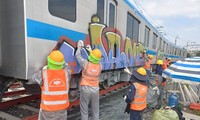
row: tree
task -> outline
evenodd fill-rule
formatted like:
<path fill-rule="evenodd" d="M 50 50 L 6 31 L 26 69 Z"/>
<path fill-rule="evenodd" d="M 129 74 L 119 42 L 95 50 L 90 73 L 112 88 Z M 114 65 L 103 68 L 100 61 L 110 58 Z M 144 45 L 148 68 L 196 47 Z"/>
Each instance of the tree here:
<path fill-rule="evenodd" d="M 187 57 L 191 57 L 191 54 L 189 53 L 187 53 Z"/>
<path fill-rule="evenodd" d="M 200 56 L 200 52 L 199 50 L 196 54 L 196 56 Z"/>

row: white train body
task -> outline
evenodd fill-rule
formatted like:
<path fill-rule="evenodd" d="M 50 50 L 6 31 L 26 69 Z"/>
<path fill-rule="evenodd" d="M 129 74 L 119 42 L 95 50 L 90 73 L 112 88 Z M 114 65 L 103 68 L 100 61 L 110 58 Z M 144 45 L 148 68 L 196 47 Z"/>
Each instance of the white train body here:
<path fill-rule="evenodd" d="M 104 67 L 104 76 L 108 74 L 110 69 L 114 75 L 106 78 L 102 78 L 102 80 L 111 79 L 112 76 L 118 76 L 113 80 L 120 81 L 120 71 L 126 66 L 131 68 L 135 66 L 142 65 L 140 62 L 140 53 L 145 49 L 147 49 L 147 53 L 154 55 L 154 63 L 156 59 L 164 59 L 159 56 L 171 57 L 173 61 L 186 56 L 186 51 L 167 41 L 148 21 L 144 16 L 140 14 L 128 0 L 49 0 L 2 0 L 0 3 L 0 68 L 0 75 L 22 79 L 29 79 L 33 73 L 42 68 L 46 63 L 46 58 L 53 49 L 61 49 L 62 53 L 70 55 L 65 59 L 72 68 L 73 74 L 77 74 L 80 73 L 80 69 L 74 57 L 74 53 L 76 48 L 76 44 L 78 40 L 83 40 L 85 44 L 89 44 L 94 48 L 99 48 L 103 53 L 104 57 L 102 61 L 101 61 Z M 91 20 L 95 14 L 100 18 L 100 22 L 96 22 Z M 134 23 L 132 27 L 126 23 Z M 83 56 L 87 57 L 87 53 L 83 53 Z M 154 43 L 153 40 L 154 36 L 156 35 Z M 99 3 L 105 3 L 102 5 Z M 105 7 L 102 10 L 101 7 Z M 104 16 L 103 18 L 100 14 Z M 64 51 L 63 49 L 67 47 Z"/>

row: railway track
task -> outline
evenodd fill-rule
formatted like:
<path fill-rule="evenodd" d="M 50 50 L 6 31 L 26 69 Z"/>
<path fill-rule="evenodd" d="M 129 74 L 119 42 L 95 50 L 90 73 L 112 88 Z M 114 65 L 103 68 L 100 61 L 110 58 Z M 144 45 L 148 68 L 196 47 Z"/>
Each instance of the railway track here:
<path fill-rule="evenodd" d="M 4 97 L 0 105 L 0 120 L 37 120 L 38 116 L 40 101 L 40 95 L 31 95 L 27 93 L 24 89 L 18 89 L 18 91 L 14 91 L 6 92 L 4 95 Z M 125 82 L 121 82 L 107 89 L 104 89 L 100 90 L 99 94 L 102 98 L 103 97 L 108 95 L 114 91 L 118 91 L 127 87 L 129 83 Z M 79 99 L 76 100 L 70 103 L 70 105 L 68 108 L 68 110 L 70 110 L 75 107 L 78 106 L 80 102 Z"/>

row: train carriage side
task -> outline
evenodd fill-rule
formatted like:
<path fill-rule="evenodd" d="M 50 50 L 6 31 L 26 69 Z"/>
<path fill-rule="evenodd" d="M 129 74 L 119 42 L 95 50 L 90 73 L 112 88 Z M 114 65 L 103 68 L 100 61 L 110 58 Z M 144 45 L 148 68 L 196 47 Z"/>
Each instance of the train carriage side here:
<path fill-rule="evenodd" d="M 28 46 L 34 46 L 33 51 L 27 51 L 34 54 L 28 54 L 30 59 L 29 64 L 29 68 L 28 76 L 30 76 L 44 65 L 46 61 L 46 57 L 55 46 L 59 42 L 65 41 L 66 47 L 67 50 L 63 51 L 63 54 L 65 54 L 65 60 L 68 64 L 73 65 L 77 63 L 74 63 L 75 57 L 73 53 L 67 55 L 71 55 L 66 57 L 67 54 L 66 51 L 71 52 L 75 52 L 76 44 L 77 40 L 85 40 L 87 36 L 88 32 L 88 25 L 91 20 L 91 16 L 96 13 L 96 1 L 92 1 L 86 0 L 82 1 L 74 0 L 73 1 L 69 0 L 64 1 L 62 0 L 46 0 L 42 1 L 36 0 L 27 1 L 27 16 L 26 20 L 27 22 L 28 42 Z M 79 72 L 76 69 L 75 72 Z"/>
<path fill-rule="evenodd" d="M 26 79 L 27 77 L 28 66 L 27 49 L 26 29 L 25 12 L 25 1 L 23 0 L 16 0 L 18 1 L 9 0 L 3 1 L 5 0 L 1 0 L 0 3 L 0 55 L 0 102 L 3 95 L 3 94 L 10 86 L 11 85 L 17 81 L 17 79 L 15 78 L 22 79 Z"/>
<path fill-rule="evenodd" d="M 0 11 L 0 43 L 1 41 L 0 48 L 0 75 L 21 78 L 26 78 L 27 67 L 26 46 L 25 24 L 24 13 L 24 1 L 22 0 L 15 1 L 9 0 L 5 0 L 7 1 L 0 1 L 1 8 Z"/>
<path fill-rule="evenodd" d="M 0 74 L 3 76 L 8 76 L 8 78 L 14 78 L 14 80 L 25 80 L 31 77 L 32 74 L 42 68 L 46 63 L 46 57 L 52 49 L 60 49 L 65 56 L 65 60 L 71 67 L 73 74 L 80 73 L 80 67 L 77 63 L 74 55 L 77 41 L 79 40 L 83 40 L 85 44 L 90 44 L 94 48 L 99 48 L 103 53 L 104 57 L 102 60 L 105 72 L 101 76 L 101 82 L 103 83 L 104 89 L 120 81 L 120 76 L 121 70 L 115 71 L 114 69 L 124 68 L 127 63 L 128 59 L 124 53 L 124 48 L 121 47 L 121 33 L 116 29 L 118 24 L 117 21 L 117 8 L 118 2 L 114 0 L 103 1 L 104 10 L 103 14 L 104 18 L 104 22 L 100 23 L 93 15 L 97 14 L 97 1 L 86 0 L 82 1 L 73 0 L 75 1 L 67 0 L 64 2 L 61 0 L 46 0 L 42 1 L 36 0 L 32 0 L 26 1 L 24 0 L 12 2 L 9 0 L 7 1 L 1 1 L 1 5 L 5 5 L 5 7 L 1 7 L 1 19 L 1 30 L 1 69 Z M 78 89 L 78 84 L 79 78 L 74 77 L 71 86 Z M 87 58 L 87 52 L 83 51 L 83 57 Z M 3 84 L 9 82 L 4 82 L 1 86 L 2 88 L 7 86 Z M 73 95 L 76 99 L 77 92 L 76 90 Z M 7 77 L 2 77 L 3 81 L 7 80 Z M 4 88 L 2 93 L 7 90 Z M 130 65 L 133 64 L 133 58 Z"/>
<path fill-rule="evenodd" d="M 176 46 L 175 44 L 170 42 L 162 35 L 158 29 L 153 26 L 141 13 L 136 10 L 136 9 L 129 1 L 125 0 L 125 1 L 129 6 L 132 10 L 131 14 L 135 17 L 140 21 L 139 28 L 139 37 L 138 41 L 142 43 L 143 43 L 144 47 L 147 51 L 147 55 L 148 54 L 154 55 L 153 63 L 154 63 L 159 59 L 166 60 L 164 59 L 168 57 L 172 58 L 172 62 L 176 61 L 184 57 L 186 57 L 186 52 L 185 50 L 181 48 Z M 130 9 L 129 11 L 131 11 Z M 136 11 L 133 11 L 134 10 Z"/>
<path fill-rule="evenodd" d="M 42 68 L 46 63 L 46 57 L 54 47 L 55 48 L 58 41 L 65 41 L 69 42 L 68 46 L 74 50 L 78 40 L 85 39 L 88 32 L 88 21 L 91 21 L 91 16 L 96 13 L 96 1 L 88 1 L 90 0 L 81 1 L 73 0 L 75 1 L 67 0 L 63 4 L 61 0 L 57 0 L 57 5 L 54 0 L 46 0 L 42 1 L 36 0 L 27 0 L 29 1 L 22 0 L 14 1 L 9 0 L 5 1 L 0 1 L 1 5 L 0 14 L 0 44 L 1 42 L 0 49 L 0 86 L 1 94 L 0 98 L 2 98 L 3 93 L 7 90 L 9 86 L 18 80 L 26 80 L 31 77 L 32 74 Z M 67 14 L 67 17 L 63 16 L 63 14 Z M 61 11 L 57 11 L 59 7 Z M 70 55 L 74 55 L 72 52 Z"/>
<path fill-rule="evenodd" d="M 78 95 L 78 83 L 80 78 L 79 74 L 81 69 L 75 58 L 76 45 L 79 40 L 83 40 L 85 45 L 89 44 L 93 49 L 96 48 L 100 49 L 103 55 L 101 62 L 103 66 L 103 71 L 100 77 L 100 83 L 105 89 L 120 81 L 128 81 L 130 76 L 122 72 L 124 67 L 128 67 L 132 69 L 136 66 L 140 66 L 144 64 L 142 60 L 140 59 L 143 51 L 147 48 L 147 53 L 157 56 L 158 50 L 159 39 L 164 39 L 159 33 L 141 14 L 128 0 L 73 0 L 27 0 L 29 1 L 24 0 L 14 1 L 8 0 L 6 1 L 1 1 L 0 18 L 1 16 L 0 25 L 0 41 L 1 45 L 0 54 L 0 75 L 9 77 L 0 78 L 1 87 L 4 86 L 2 80 L 4 81 L 11 77 L 16 79 L 23 80 L 29 79 L 33 73 L 41 69 L 46 63 L 46 56 L 54 49 L 58 49 L 65 55 L 65 61 L 71 66 L 72 74 L 76 74 L 72 78 L 70 86 L 74 91 L 70 91 L 71 98 L 77 99 Z M 86 50 L 83 49 L 82 56 L 87 59 L 88 54 Z M 154 61 L 157 59 L 154 56 Z"/>

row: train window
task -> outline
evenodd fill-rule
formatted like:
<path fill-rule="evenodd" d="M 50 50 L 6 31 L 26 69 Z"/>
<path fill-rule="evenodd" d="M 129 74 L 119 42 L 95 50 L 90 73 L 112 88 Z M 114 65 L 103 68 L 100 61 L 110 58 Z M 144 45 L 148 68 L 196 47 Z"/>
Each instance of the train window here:
<path fill-rule="evenodd" d="M 157 36 L 154 32 L 153 36 L 152 47 L 154 49 L 156 49 L 157 37 Z"/>
<path fill-rule="evenodd" d="M 165 41 L 163 39 L 162 44 L 162 51 L 164 52 Z"/>
<path fill-rule="evenodd" d="M 115 6 L 111 3 L 110 2 L 109 9 L 109 26 L 114 28 L 115 26 Z"/>
<path fill-rule="evenodd" d="M 140 22 L 134 17 L 129 13 L 127 13 L 127 25 L 126 36 L 128 37 L 136 43 L 138 42 L 139 28 L 139 26 Z"/>
<path fill-rule="evenodd" d="M 127 25 L 126 36 L 130 38 L 132 41 L 133 37 L 133 18 L 129 13 L 127 16 Z"/>
<path fill-rule="evenodd" d="M 49 12 L 53 15 L 57 17 L 61 17 L 60 18 L 74 22 L 76 21 L 76 0 L 49 0 L 48 4 L 49 10 Z"/>
<path fill-rule="evenodd" d="M 176 47 L 175 49 L 175 55 L 179 54 L 178 53 L 178 51 Z"/>
<path fill-rule="evenodd" d="M 162 40 L 160 37 L 159 46 L 159 50 L 161 50 Z"/>
<path fill-rule="evenodd" d="M 134 18 L 134 22 L 133 35 L 133 40 L 135 40 L 135 42 L 138 42 L 139 28 L 139 21 Z"/>
<path fill-rule="evenodd" d="M 171 47 L 171 48 L 170 51 L 171 49 L 171 54 L 173 54 L 173 47 Z"/>
<path fill-rule="evenodd" d="M 97 14 L 100 20 L 99 23 L 100 23 L 104 24 L 104 0 L 97 0 Z"/>
<path fill-rule="evenodd" d="M 162 51 L 165 52 L 165 49 L 166 45 L 165 47 L 166 43 L 164 40 L 163 43 Z"/>
<path fill-rule="evenodd" d="M 166 53 L 170 52 L 168 50 L 168 42 L 166 45 Z"/>
<path fill-rule="evenodd" d="M 144 42 L 145 47 L 149 47 L 149 41 L 150 29 L 147 27 L 145 27 L 145 31 Z"/>

